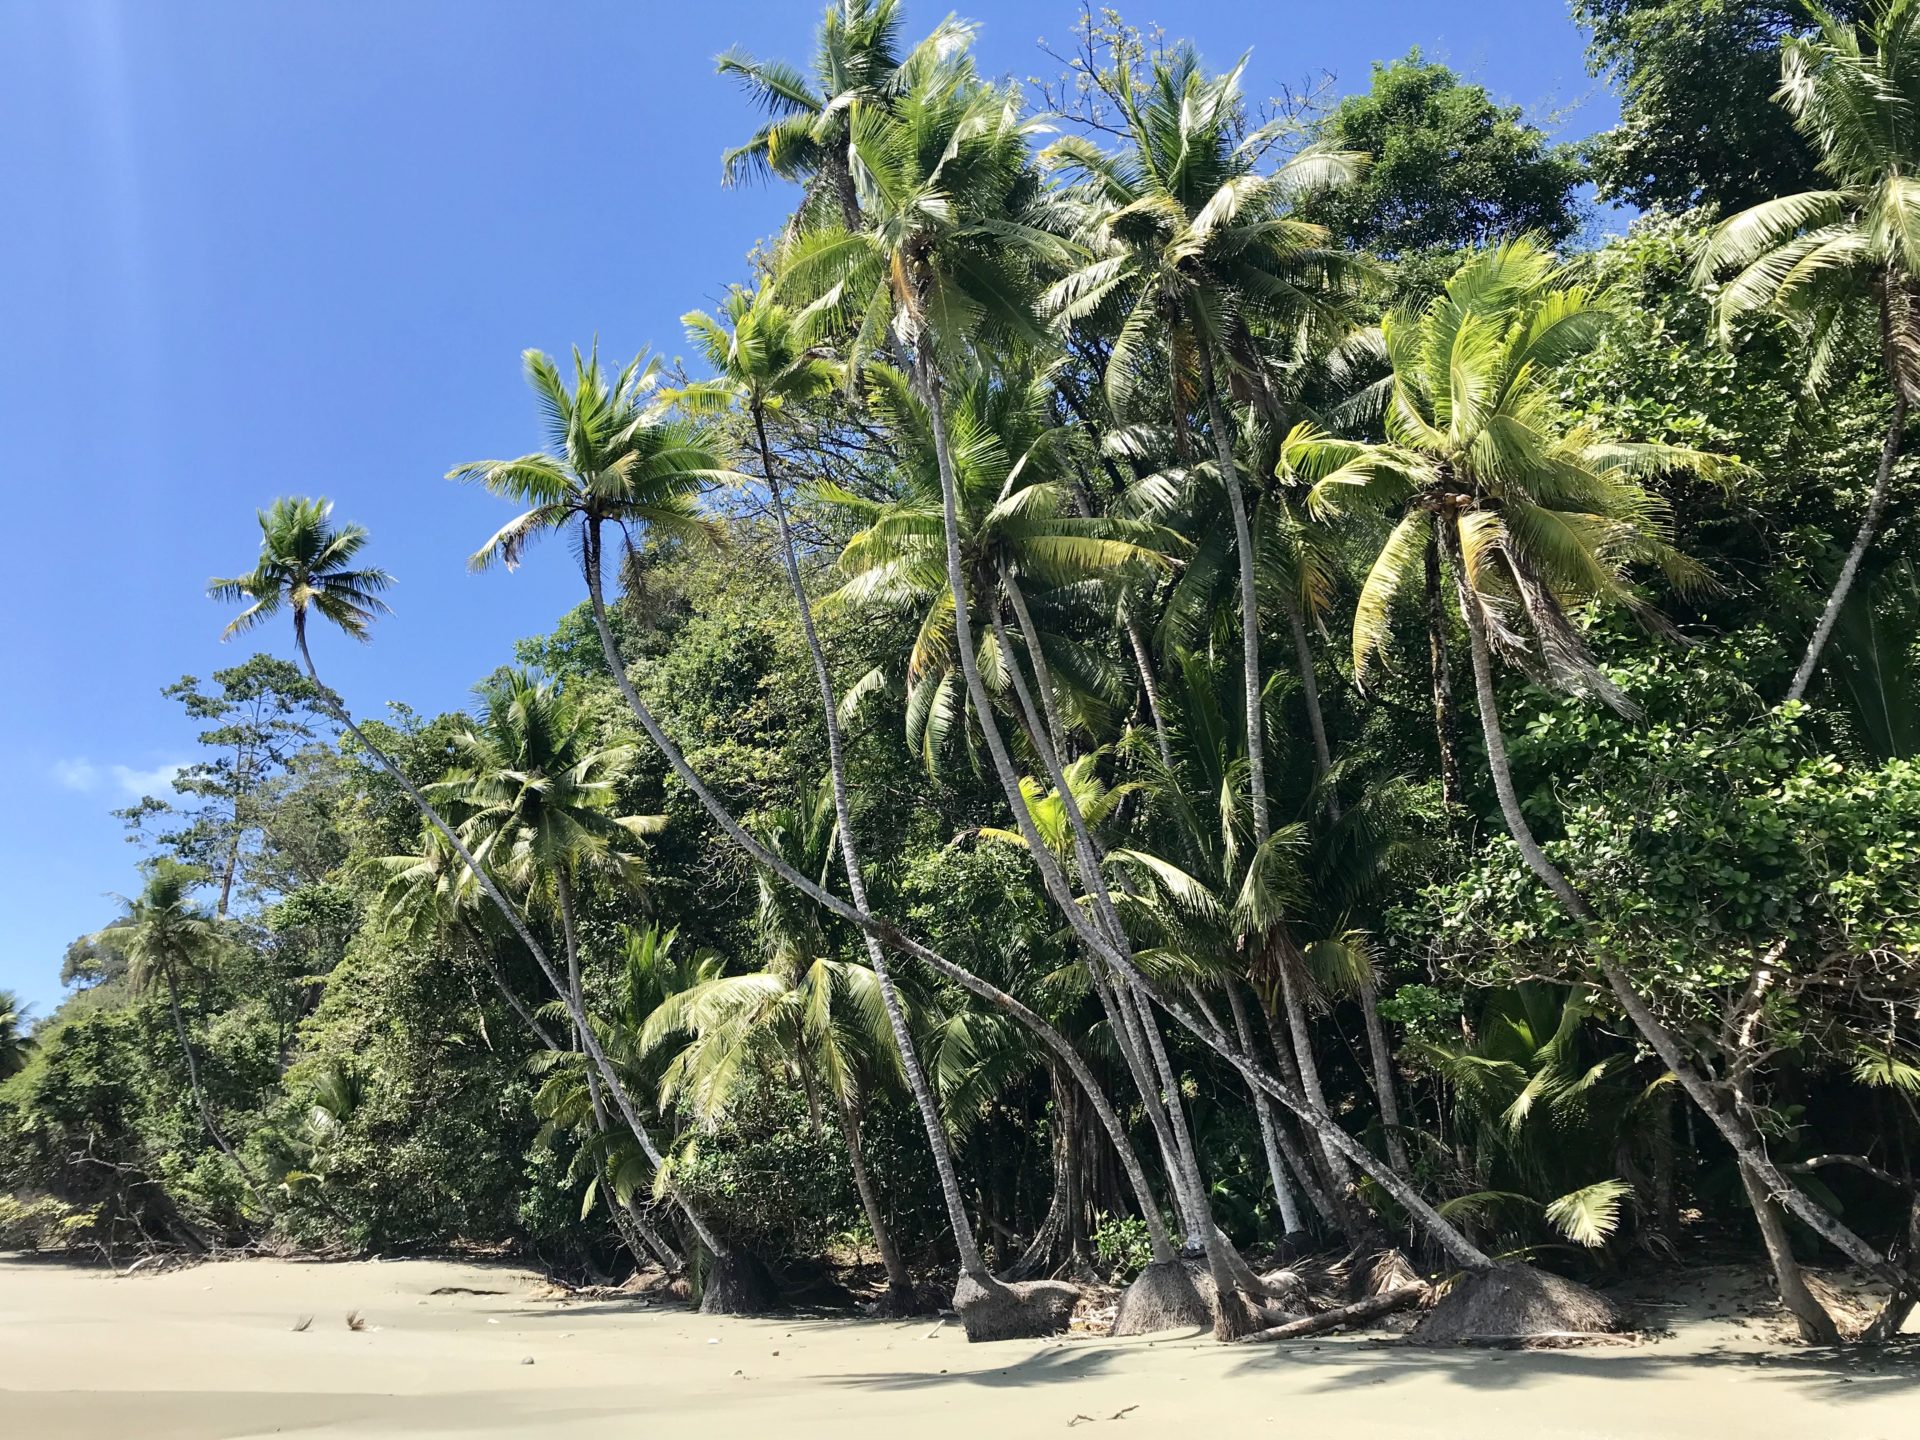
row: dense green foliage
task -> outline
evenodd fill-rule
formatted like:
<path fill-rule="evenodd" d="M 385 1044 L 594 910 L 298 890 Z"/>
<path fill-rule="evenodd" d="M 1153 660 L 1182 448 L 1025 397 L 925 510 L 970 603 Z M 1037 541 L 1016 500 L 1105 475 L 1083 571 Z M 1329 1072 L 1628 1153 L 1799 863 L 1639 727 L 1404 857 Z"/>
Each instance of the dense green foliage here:
<path fill-rule="evenodd" d="M 1920 801 L 1915 480 L 1902 452 L 1919 194 L 1898 178 L 1912 119 L 1846 130 L 1818 101 L 1857 32 L 1762 6 L 1581 3 L 1597 66 L 1623 79 L 1626 120 L 1584 161 L 1443 68 L 1408 56 L 1315 123 L 1257 121 L 1231 74 L 1109 21 L 1069 87 L 1089 103 L 1044 142 L 1019 93 L 979 77 L 957 24 L 915 48 L 885 0 L 835 0 L 811 71 L 727 57 L 772 117 L 727 166 L 804 186 L 795 218 L 715 316 L 688 315 L 704 377 L 668 389 L 662 366 L 527 354 L 529 454 L 454 468 L 515 506 L 473 562 L 579 564 L 590 602 L 502 655 L 467 713 L 350 718 L 313 668 L 381 615 L 387 579 L 321 501 L 265 510 L 259 566 L 215 587 L 249 626 L 292 616 L 299 667 L 265 657 L 166 689 L 204 728 L 204 760 L 126 817 L 147 851 L 140 893 L 66 956 L 71 998 L 33 1031 L 0 995 L 0 1243 L 209 1246 L 258 1236 L 327 1251 L 507 1244 L 579 1273 L 753 1252 L 799 1289 L 832 1265 L 899 1298 L 977 1248 L 998 1270 L 1132 1275 L 1187 1237 L 1224 1264 L 1210 1219 L 1242 1250 L 1392 1234 L 1424 1261 L 1475 1268 L 1514 1248 L 1592 1271 L 1711 1232 L 1750 1242 L 1756 1192 L 1783 1295 L 1822 1245 L 1875 1265 L 1906 1226 L 1920 1094 Z M 1582 252 L 1574 192 L 1586 177 L 1657 212 Z M 1866 33 L 1876 56 L 1920 32 L 1920 6 L 1896 0 Z M 1726 221 L 1681 206 L 1742 207 L 1821 184 L 1846 194 Z M 1803 91 L 1791 114 L 1771 100 L 1786 35 Z"/>

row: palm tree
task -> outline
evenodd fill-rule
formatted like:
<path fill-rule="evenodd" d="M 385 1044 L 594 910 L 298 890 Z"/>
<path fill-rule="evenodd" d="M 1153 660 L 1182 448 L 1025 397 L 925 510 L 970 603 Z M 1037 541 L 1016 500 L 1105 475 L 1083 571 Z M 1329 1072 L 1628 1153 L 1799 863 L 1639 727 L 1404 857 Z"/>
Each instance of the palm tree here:
<path fill-rule="evenodd" d="M 1681 589 L 1701 583 L 1701 571 L 1671 548 L 1663 503 L 1641 484 L 1643 477 L 1681 470 L 1715 476 L 1732 468 L 1718 457 L 1667 445 L 1616 442 L 1570 420 L 1554 387 L 1559 370 L 1591 346 L 1612 315 L 1607 298 L 1571 282 L 1545 249 L 1522 239 L 1471 257 L 1423 313 L 1390 315 L 1382 328 L 1393 368 L 1384 444 L 1338 441 L 1304 425 L 1288 436 L 1282 463 L 1315 483 L 1310 499 L 1326 515 L 1358 502 L 1397 516 L 1361 588 L 1352 629 L 1356 676 L 1388 639 L 1392 599 L 1410 585 L 1430 533 L 1437 531 L 1467 633 L 1490 774 L 1505 822 L 1526 864 L 1586 932 L 1598 923 L 1591 906 L 1538 843 L 1515 790 L 1497 703 L 1493 666 L 1496 649 L 1546 681 L 1631 713 L 1632 705 L 1596 664 L 1567 612 L 1575 604 L 1618 604 L 1651 619 L 1653 613 L 1626 576 L 1636 562 L 1658 566 Z M 1768 1158 L 1751 1118 L 1727 1104 L 1602 946 L 1593 955 L 1624 1011 L 1731 1146 L 1761 1195 L 1771 1195 L 1858 1263 L 1872 1265 L 1902 1290 L 1907 1283 L 1867 1245 L 1784 1177 Z M 1837 1332 L 1816 1301 L 1799 1312 L 1808 1334 L 1830 1337 Z M 1803 1295 L 1779 1254 L 1783 1299 Z"/>
<path fill-rule="evenodd" d="M 823 196 L 831 200 L 848 229 L 858 228 L 862 218 L 847 154 L 851 121 L 862 106 L 885 106 L 899 86 L 901 27 L 900 0 L 830 0 L 818 30 L 810 75 L 785 62 L 755 60 L 737 47 L 718 58 L 718 72 L 736 77 L 750 98 L 770 115 L 769 121 L 746 142 L 723 155 L 723 176 L 730 185 L 745 176 L 772 176 L 806 185 L 809 193 L 796 213 L 796 222 Z M 950 19 L 936 32 L 959 42 L 969 28 Z"/>
<path fill-rule="evenodd" d="M 353 638 L 366 641 L 372 621 L 388 609 L 379 596 L 393 581 L 384 570 L 353 566 L 368 537 L 357 525 L 332 526 L 330 502 L 284 497 L 257 515 L 263 538 L 256 568 L 244 575 L 209 582 L 209 592 L 215 599 L 249 604 L 225 629 L 225 639 L 252 629 L 285 610 L 291 615 L 296 647 L 323 706 L 401 788 L 427 822 L 451 848 L 537 963 L 551 986 L 565 1001 L 575 1030 L 638 1143 L 657 1167 L 664 1161 L 602 1050 L 587 1017 L 520 912 L 452 827 L 407 775 L 352 719 L 341 699 L 320 680 L 308 646 L 308 615 L 317 614 Z M 673 1195 L 700 1239 L 722 1263 L 733 1254 L 706 1226 L 676 1188 Z M 531 526 L 508 526 L 494 541 L 495 548 L 516 556 Z M 721 1304 L 731 1299 L 722 1289 Z"/>
<path fill-rule="evenodd" d="M 1709 235 L 1698 258 L 1695 279 L 1700 286 L 1733 272 L 1714 300 L 1724 326 L 1740 315 L 1769 308 L 1807 334 L 1812 344 L 1809 385 L 1820 388 L 1845 336 L 1866 314 L 1877 324 L 1881 360 L 1893 391 L 1893 405 L 1877 472 L 1864 515 L 1787 693 L 1790 701 L 1803 698 L 1883 518 L 1892 470 L 1900 454 L 1908 413 L 1920 399 L 1920 183 L 1913 178 L 1920 169 L 1920 2 L 1884 0 L 1860 24 L 1846 23 L 1811 3 L 1816 33 L 1786 38 L 1777 96 L 1819 155 L 1819 167 L 1832 186 L 1763 202 L 1721 222 Z"/>
<path fill-rule="evenodd" d="M 835 379 L 835 369 L 802 345 L 802 333 L 791 314 L 768 289 L 754 294 L 737 288 L 730 296 L 726 324 L 697 311 L 684 318 L 690 332 L 717 373 L 715 380 L 676 392 L 681 403 L 738 407 L 750 418 L 759 462 L 780 531 L 784 567 L 798 610 L 820 694 L 828 744 L 835 841 L 855 907 L 868 911 L 866 884 L 853 829 L 838 705 L 830 672 L 800 569 L 784 494 L 767 427 L 768 419 L 788 406 L 820 395 Z M 871 931 L 860 932 L 888 1025 L 931 1148 L 964 1271 L 986 1274 L 967 1216 L 948 1139 L 883 949 Z M 911 1293 L 900 1290 L 896 1279 L 894 1303 L 908 1303 Z M 761 879 L 763 907 L 769 904 L 765 868 Z M 857 1128 L 849 1142 L 850 1156 L 858 1151 Z"/>
<path fill-rule="evenodd" d="M 145 994 L 163 985 L 195 1104 L 209 1137 L 235 1166 L 256 1202 L 266 1204 L 252 1172 L 220 1131 L 205 1093 L 180 1001 L 180 982 L 210 964 L 221 941 L 220 924 L 192 901 L 192 891 L 206 878 L 200 870 L 163 857 L 150 866 L 140 895 L 124 901 L 127 911 L 121 919 L 90 937 L 94 944 L 113 948 L 127 959 L 129 984 L 135 994 Z"/>
<path fill-rule="evenodd" d="M 954 467 L 960 489 L 959 520 L 968 596 L 992 630 L 1001 599 L 1013 604 L 1021 643 L 1036 676 L 1049 741 L 1059 750 L 1068 742 L 1059 707 L 1070 707 L 1077 727 L 1095 731 L 1106 719 L 1118 682 L 1107 659 L 1071 637 L 1069 625 L 1035 625 L 1024 580 L 1055 621 L 1102 608 L 1115 589 L 1137 575 L 1163 573 L 1177 538 L 1148 522 L 1076 513 L 1064 456 L 1071 433 L 1054 425 L 1047 405 L 1050 377 L 1020 365 L 1000 376 L 971 376 L 951 399 L 947 413 Z M 862 524 L 843 549 L 837 566 L 846 579 L 828 603 L 903 614 L 915 623 L 915 642 L 906 664 L 908 739 L 931 768 L 961 709 L 951 592 L 945 574 L 939 467 L 926 415 L 897 371 L 878 366 L 869 370 L 872 408 L 896 439 L 895 495 L 881 502 L 823 486 L 821 494 Z M 989 674 L 1002 694 L 1021 659 L 1011 646 L 998 643 Z"/>
<path fill-rule="evenodd" d="M 29 1009 L 14 992 L 0 988 L 0 1082 L 24 1070 L 37 1044 L 28 1028 Z"/>
<path fill-rule="evenodd" d="M 824 231 L 802 236 L 787 251 L 781 285 L 819 296 L 815 306 L 835 309 L 855 329 L 848 351 L 855 360 L 871 353 L 885 335 L 911 356 L 910 376 L 927 413 L 941 480 L 948 585 L 953 597 L 956 650 L 994 770 L 1050 897 L 1084 944 L 1103 958 L 1142 1002 L 1149 994 L 1184 1026 L 1314 1127 L 1326 1143 L 1373 1176 L 1464 1265 L 1483 1271 L 1492 1263 L 1389 1168 L 1377 1164 L 1318 1106 L 1296 1094 L 1136 968 L 1103 883 L 1086 884 L 1095 918 L 1084 916 L 1061 866 L 1045 848 L 1021 799 L 1019 779 L 980 679 L 958 525 L 959 486 L 946 417 L 942 349 L 981 353 L 1032 333 L 1035 318 L 1023 300 L 1033 264 L 1063 262 L 1073 253 L 1042 226 L 1025 157 L 1031 126 L 1020 119 L 1017 96 L 980 83 L 965 52 L 921 49 L 903 66 L 904 93 L 888 115 L 863 112 L 853 134 L 855 170 L 872 223 L 864 232 Z M 1252 1322 L 1236 1295 L 1228 1261 L 1209 1244 L 1209 1259 L 1223 1303 L 1215 1325 L 1228 1334 Z M 1039 749 L 1071 820 L 1074 808 L 1050 744 Z M 1074 824 L 1082 877 L 1099 877 L 1082 824 Z M 1156 1028 L 1148 1024 L 1145 1038 L 1158 1050 Z"/>
<path fill-rule="evenodd" d="M 1139 384 L 1158 361 L 1157 340 L 1164 335 L 1177 425 L 1184 432 L 1183 392 L 1196 383 L 1230 510 L 1238 562 L 1247 713 L 1259 715 L 1261 694 L 1256 554 L 1247 498 L 1234 452 L 1235 433 L 1222 394 L 1218 366 L 1226 362 L 1257 399 L 1266 392 L 1263 368 L 1256 357 L 1254 319 L 1264 312 L 1285 332 L 1337 322 L 1334 284 L 1357 267 L 1329 245 L 1325 230 L 1289 215 L 1291 201 L 1356 174 L 1360 157 L 1309 147 L 1269 174 L 1258 171 L 1257 160 L 1272 135 L 1260 130 L 1241 136 L 1240 65 L 1221 77 L 1207 78 L 1194 52 L 1184 48 L 1154 67 L 1143 95 L 1126 74 L 1118 97 L 1132 145 L 1116 157 L 1083 137 L 1068 136 L 1051 146 L 1044 157 L 1053 169 L 1078 176 L 1087 215 L 1080 226 L 1092 258 L 1055 285 L 1042 303 L 1063 324 L 1106 310 L 1123 312 L 1104 373 L 1109 405 L 1117 420 L 1129 417 Z M 1257 843 L 1270 831 L 1264 735 L 1250 726 L 1248 781 Z"/>
<path fill-rule="evenodd" d="M 860 1125 L 869 1094 L 902 1073 L 891 1017 L 901 1001 L 883 994 L 879 971 L 832 957 L 814 906 L 796 906 L 788 889 L 763 870 L 758 879 L 758 920 L 766 964 L 753 973 L 714 977 L 670 996 L 648 1019 L 641 1046 L 651 1051 L 666 1034 L 681 1032 L 691 1037 L 666 1068 L 661 1103 L 684 1097 L 698 1117 L 710 1123 L 725 1115 L 748 1094 L 746 1083 L 753 1074 L 779 1073 L 797 1080 L 817 1128 L 822 1101 L 830 1102 L 847 1148 L 850 1170 L 890 1284 L 885 1311 L 905 1315 L 915 1308 L 913 1281 L 896 1247 L 865 1159 Z M 832 791 L 825 787 L 810 800 L 769 811 L 757 829 L 768 847 L 812 874 L 833 868 L 836 824 Z"/>
<path fill-rule="evenodd" d="M 644 872 L 637 842 L 664 829 L 665 816 L 615 815 L 619 790 L 636 756 L 630 745 L 593 749 L 578 704 L 556 685 L 520 669 L 495 678 L 483 689 L 483 723 L 455 735 L 456 767 L 427 793 L 464 816 L 460 834 L 475 856 L 530 900 L 550 897 L 559 918 L 566 960 L 568 988 L 576 1009 L 585 1010 L 577 915 L 577 886 L 581 871 L 597 868 L 636 888 Z M 597 1076 L 589 1067 L 586 1078 L 596 1123 L 603 1132 L 608 1120 Z"/>

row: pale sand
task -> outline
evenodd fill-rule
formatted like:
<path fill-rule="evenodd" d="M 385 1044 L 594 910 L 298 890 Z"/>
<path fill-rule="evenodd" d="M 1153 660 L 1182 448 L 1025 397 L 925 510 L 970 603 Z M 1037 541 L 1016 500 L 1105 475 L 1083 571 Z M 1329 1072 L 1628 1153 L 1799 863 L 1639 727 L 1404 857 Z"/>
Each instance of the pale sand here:
<path fill-rule="evenodd" d="M 1920 1435 L 1920 1369 L 1911 1355 L 1835 1362 L 1768 1347 L 1759 1326 L 1731 1319 L 1681 1319 L 1673 1336 L 1630 1347 L 1520 1353 L 1420 1352 L 1355 1339 L 1226 1348 L 1194 1336 L 967 1345 L 953 1323 L 710 1319 L 679 1309 L 535 1298 L 543 1286 L 525 1270 L 429 1261 L 335 1264 L 248 1261 L 117 1279 L 100 1271 L 0 1259 L 0 1437 L 42 1440 L 289 1435 L 414 1436 L 832 1437 L 836 1440 L 996 1440 L 1074 1434 L 1157 1437 L 1241 1436 L 1448 1437 L 1501 1440 L 1843 1436 L 1848 1440 L 1909 1440 Z M 448 1285 L 500 1293 L 433 1295 Z M 358 1334 L 344 1323 L 350 1309 L 366 1319 Z"/>

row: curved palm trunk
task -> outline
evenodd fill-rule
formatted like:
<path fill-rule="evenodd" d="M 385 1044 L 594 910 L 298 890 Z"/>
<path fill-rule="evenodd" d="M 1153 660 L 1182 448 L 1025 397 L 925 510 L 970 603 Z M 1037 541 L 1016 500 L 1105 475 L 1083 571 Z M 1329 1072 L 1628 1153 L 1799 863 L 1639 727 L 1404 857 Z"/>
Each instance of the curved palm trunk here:
<path fill-rule="evenodd" d="M 334 693 L 320 681 L 307 644 L 303 615 L 296 611 L 295 634 L 299 654 L 325 708 L 402 788 L 419 812 L 448 843 L 537 962 L 551 987 L 563 1000 L 592 1065 L 600 1074 L 632 1134 L 657 1171 L 666 1164 L 594 1033 L 588 1017 L 519 912 L 449 824 L 392 759 L 366 736 Z M 667 1181 L 668 1191 L 702 1244 L 719 1260 L 731 1256 L 731 1248 L 722 1244 L 693 1209 L 676 1183 Z"/>
<path fill-rule="evenodd" d="M 1635 989 L 1619 964 L 1596 946 L 1592 956 L 1625 1013 L 1746 1168 L 1772 1198 L 1855 1262 L 1891 1285 L 1896 1298 L 1912 1291 L 1917 1281 L 1887 1259 L 1798 1188 L 1769 1160 L 1758 1132 L 1740 1111 L 1717 1091 Z M 1588 936 L 1597 916 L 1563 873 L 1543 852 L 1522 812 L 1514 787 L 1497 706 L 1485 621 L 1469 589 L 1457 529 L 1450 525 L 1444 531 L 1448 563 L 1454 574 L 1458 602 L 1468 633 L 1476 690 L 1491 777 L 1506 824 L 1524 861 Z"/>
<path fill-rule="evenodd" d="M 947 580 L 953 598 L 958 657 L 988 752 L 1021 834 L 1042 874 L 1048 892 L 1082 938 L 1103 938 L 1103 949 L 1124 965 L 1129 984 L 1137 982 L 1121 931 L 1099 871 L 1087 846 L 1084 820 L 1073 828 L 1085 892 L 1091 897 L 1100 924 L 1086 927 L 1061 869 L 1043 843 L 1027 809 L 1012 762 L 980 676 L 961 554 L 958 521 L 958 484 L 945 422 L 941 381 L 929 344 L 922 343 L 915 352 L 914 374 L 928 411 L 942 491 Z M 1223 1339 L 1249 1332 L 1256 1323 L 1236 1285 L 1212 1224 L 1201 1226 L 1210 1270 L 1216 1286 L 1215 1331 Z M 1050 763 L 1050 772 L 1070 819 L 1079 813 L 1049 742 L 1036 746 Z"/>
<path fill-rule="evenodd" d="M 1027 1027 L 1067 1065 L 1088 1095 L 1113 1141 L 1151 1224 L 1151 1192 L 1125 1130 L 1095 1077 L 1075 1048 L 1019 1000 L 925 946 L 888 921 L 858 909 L 803 875 L 748 834 L 690 766 L 636 691 L 623 663 L 607 615 L 598 568 L 587 568 L 591 610 L 609 668 L 632 713 L 677 778 L 686 785 L 730 843 L 830 913 L 939 973 Z M 1400 1176 L 1354 1143 L 1330 1116 L 1309 1106 L 1302 1096 L 1263 1068 L 1258 1060 L 1211 1033 L 1179 1001 L 1133 972 L 1162 1010 L 1233 1065 L 1250 1082 L 1259 1086 L 1377 1182 L 1457 1261 L 1471 1270 L 1489 1269 L 1493 1262 L 1429 1204 Z M 1103 958 L 1119 963 L 1124 958 L 1100 937 L 1085 929 L 1080 933 Z M 1015 814 L 1031 828 L 1022 806 Z"/>
<path fill-rule="evenodd" d="M 1114 975 L 1120 989 L 1119 1004 L 1132 1023 L 1122 1026 L 1131 1038 L 1128 1058 L 1150 1116 L 1163 1115 L 1168 1133 L 1161 1138 L 1170 1170 L 1186 1200 L 1182 1208 L 1190 1242 L 1207 1236 L 1213 1230 L 1204 1177 L 1201 1173 L 1178 1084 L 1148 999 L 1132 984 L 1127 971 Z M 1113 945 L 1124 950 L 1130 944 L 1105 886 L 1103 849 L 1093 836 L 1067 780 L 1061 760 L 1066 732 L 1059 715 L 1050 669 L 1021 586 L 1010 568 L 1003 563 L 998 572 L 1024 638 L 1044 715 L 1046 739 L 1035 746 L 1070 824 L 1083 893 L 1089 895 Z M 1038 736 L 1042 726 L 1034 702 L 997 610 L 988 612 L 1014 690 L 1030 729 Z M 1151 1073 L 1135 1056 L 1142 1052 L 1153 1060 Z M 1157 1105 L 1153 1075 L 1158 1077 Z"/>
<path fill-rule="evenodd" d="M 1903 441 L 1907 402 L 1896 379 L 1896 399 L 1866 512 L 1785 698 L 1796 702 L 1803 698 L 1857 576 L 1861 563 L 1877 534 L 1886 505 L 1891 475 Z"/>
<path fill-rule="evenodd" d="M 831 678 L 800 573 L 789 522 L 760 407 L 756 401 L 752 409 L 764 474 L 780 531 L 784 566 L 799 609 L 801 624 L 821 694 L 839 847 L 853 905 L 864 914 L 870 909 L 856 845 L 847 793 L 843 740 Z M 990 1278 L 966 1213 L 946 1131 L 917 1052 L 883 948 L 870 932 L 860 932 L 877 980 L 890 1026 L 932 1152 L 963 1272 L 978 1279 Z M 597 550 L 591 561 L 598 564 Z"/>

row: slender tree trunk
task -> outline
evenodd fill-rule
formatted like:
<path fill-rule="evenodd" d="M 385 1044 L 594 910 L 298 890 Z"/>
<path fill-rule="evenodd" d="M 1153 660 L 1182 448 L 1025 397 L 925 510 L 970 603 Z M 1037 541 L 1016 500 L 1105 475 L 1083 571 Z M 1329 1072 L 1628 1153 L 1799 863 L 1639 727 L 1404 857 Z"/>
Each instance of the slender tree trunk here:
<path fill-rule="evenodd" d="M 1290 600 L 1286 608 L 1295 651 L 1297 671 L 1301 680 L 1303 701 L 1308 720 L 1314 753 L 1317 778 L 1324 784 L 1330 779 L 1331 755 L 1308 628 L 1297 604 Z M 1327 803 L 1336 822 L 1340 816 L 1338 796 L 1328 793 Z"/>
<path fill-rule="evenodd" d="M 1873 487 L 1862 522 L 1787 693 L 1788 701 L 1802 700 L 1856 578 L 1860 566 L 1878 531 L 1886 504 L 1891 476 L 1901 448 L 1908 404 L 1895 379 L 1896 397 Z"/>
<path fill-rule="evenodd" d="M 1869 1269 L 1900 1292 L 1909 1291 L 1916 1282 L 1789 1181 L 1768 1158 L 1756 1129 L 1717 1092 L 1632 985 L 1624 970 L 1603 950 L 1590 951 L 1623 1010 L 1689 1096 L 1769 1195 L 1857 1264 Z M 1443 532 L 1449 566 L 1453 570 L 1459 606 L 1468 631 L 1477 699 L 1491 776 L 1502 813 L 1524 861 L 1590 938 L 1595 916 L 1590 906 L 1540 847 L 1520 807 L 1513 782 L 1498 711 L 1485 624 L 1467 580 L 1457 530 L 1449 524 Z"/>
<path fill-rule="evenodd" d="M 1250 797 L 1256 844 L 1264 844 L 1271 834 L 1264 757 L 1264 712 L 1260 661 L 1256 572 L 1248 508 L 1233 451 L 1233 435 L 1218 394 L 1210 342 L 1203 338 L 1197 348 L 1203 388 L 1221 481 L 1229 500 L 1238 559 Z"/>
<path fill-rule="evenodd" d="M 886 1273 L 895 1307 L 912 1305 L 913 1281 L 899 1253 L 866 1164 L 860 1128 L 861 1115 L 858 1106 L 835 1089 L 834 1099 L 848 1153 L 850 1170 Z"/>
<path fill-rule="evenodd" d="M 784 501 L 764 423 L 762 408 L 755 400 L 752 411 L 764 474 L 780 531 L 783 561 L 794 596 L 822 700 L 822 713 L 828 741 L 830 774 L 837 826 L 837 839 L 853 905 L 864 914 L 870 909 L 856 845 L 847 791 L 843 743 L 835 693 L 800 571 Z M 967 1217 L 945 1129 L 919 1057 L 882 947 L 872 933 L 860 932 L 879 986 L 891 1029 L 933 1155 L 963 1271 L 977 1279 L 990 1278 Z"/>
<path fill-rule="evenodd" d="M 1395 1167 L 1404 1173 L 1410 1171 L 1409 1158 L 1405 1146 L 1391 1053 L 1377 1005 L 1377 988 L 1372 978 L 1368 976 L 1361 985 L 1358 998 L 1368 1039 L 1370 1060 L 1377 1097 L 1380 1106 L 1388 1157 Z"/>
<path fill-rule="evenodd" d="M 1739 1163 L 1738 1172 L 1761 1234 L 1782 1303 L 1794 1318 L 1800 1338 L 1809 1345 L 1838 1346 L 1843 1341 L 1836 1323 L 1806 1284 L 1804 1274 L 1792 1250 L 1788 1230 L 1780 1210 L 1750 1167 Z"/>
<path fill-rule="evenodd" d="M 1443 807 L 1450 817 L 1462 802 L 1463 792 L 1455 740 L 1454 700 L 1447 648 L 1446 627 L 1440 565 L 1439 517 L 1436 518 L 1425 549 L 1425 578 L 1432 700 L 1441 779 Z"/>
<path fill-rule="evenodd" d="M 1156 744 L 1163 765 L 1170 774 L 1173 764 L 1167 727 L 1160 701 L 1158 683 L 1150 653 L 1136 618 L 1127 616 L 1124 627 L 1130 648 L 1139 672 L 1151 722 L 1154 728 Z"/>
<path fill-rule="evenodd" d="M 320 681 L 306 641 L 303 615 L 296 612 L 295 633 L 297 648 L 323 705 L 406 793 L 420 813 L 448 843 L 531 954 L 556 994 L 563 998 L 573 1024 L 634 1137 L 657 1171 L 665 1162 L 603 1050 L 584 1011 L 575 1003 L 572 992 L 528 927 L 523 917 L 453 829 L 391 758 L 363 733 L 337 696 Z M 668 1180 L 668 1190 L 699 1239 L 716 1258 L 726 1258 L 732 1251 L 720 1242 L 686 1200 L 676 1183 Z"/>
<path fill-rule="evenodd" d="M 1256 1087 L 1250 1090 L 1277 1206 L 1282 1219 L 1283 1233 L 1289 1235 L 1303 1232 L 1305 1228 L 1280 1150 L 1280 1137 L 1268 1097 Z M 1225 982 L 1230 1008 L 1241 1048 L 1250 1054 L 1254 1050 L 1253 1037 L 1236 981 L 1229 976 Z"/>

